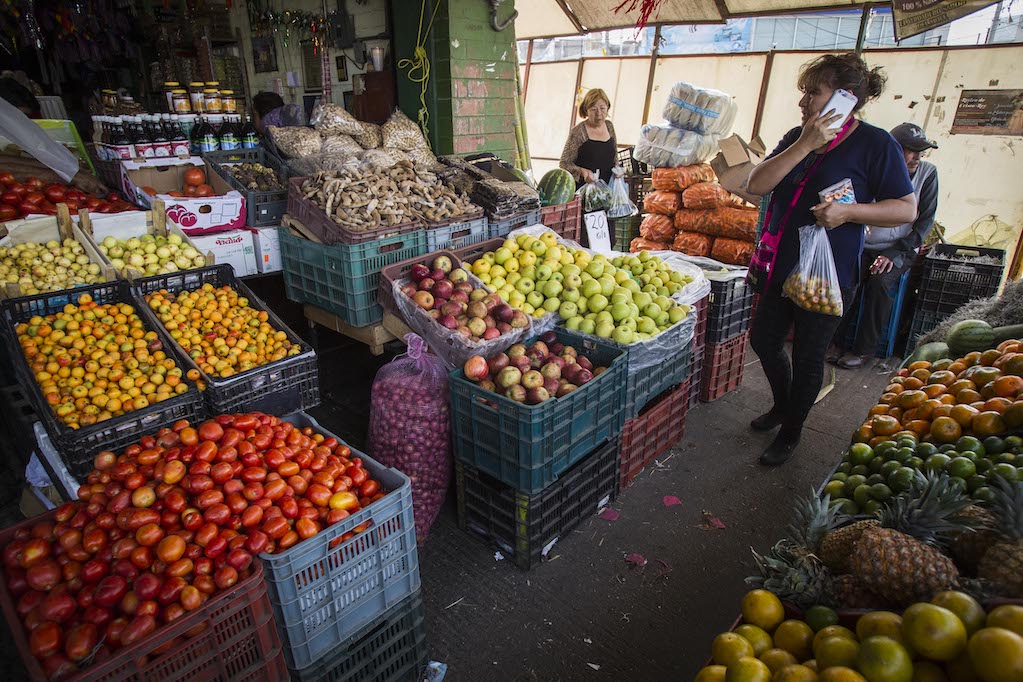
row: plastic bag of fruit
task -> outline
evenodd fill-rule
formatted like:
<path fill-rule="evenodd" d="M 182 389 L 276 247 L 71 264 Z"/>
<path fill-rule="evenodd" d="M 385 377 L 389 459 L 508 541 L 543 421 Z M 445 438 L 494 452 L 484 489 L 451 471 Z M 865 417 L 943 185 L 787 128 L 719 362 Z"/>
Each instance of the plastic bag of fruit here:
<path fill-rule="evenodd" d="M 397 307 L 408 326 L 422 338 L 448 369 L 460 368 L 472 355 L 488 356 L 498 353 L 536 333 L 532 317 L 512 308 L 495 294 L 488 291 L 482 281 L 467 272 L 445 255 L 423 263 L 428 272 L 414 266 L 410 277 L 397 279 L 392 285 L 392 293 Z"/>
<path fill-rule="evenodd" d="M 843 311 L 843 303 L 842 294 L 827 229 L 816 225 L 807 225 L 799 228 L 800 248 L 800 256 L 798 264 L 788 277 L 783 286 L 783 293 L 800 307 L 811 312 L 842 317 Z"/>
<path fill-rule="evenodd" d="M 370 456 L 382 464 L 396 468 L 411 478 L 413 504 L 417 541 L 422 542 L 443 505 L 452 472 L 453 460 L 450 445 L 450 426 L 447 369 L 437 356 L 429 353 L 425 342 L 418 335 L 409 333 L 405 337 L 409 352 L 397 357 L 378 371 L 372 387 L 370 418 L 367 443 Z"/>

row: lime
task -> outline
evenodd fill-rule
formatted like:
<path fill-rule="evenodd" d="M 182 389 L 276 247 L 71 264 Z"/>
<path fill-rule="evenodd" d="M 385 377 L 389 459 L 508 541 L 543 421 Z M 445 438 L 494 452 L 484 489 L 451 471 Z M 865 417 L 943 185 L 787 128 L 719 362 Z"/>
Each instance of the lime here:
<path fill-rule="evenodd" d="M 831 475 L 830 481 L 838 481 L 845 482 L 848 477 L 848 473 L 838 472 Z"/>
<path fill-rule="evenodd" d="M 845 483 L 845 491 L 847 496 L 851 497 L 857 488 L 866 483 L 866 477 L 863 475 L 856 474 L 848 477 Z"/>
<path fill-rule="evenodd" d="M 1018 481 L 1018 471 L 1014 465 L 1007 463 L 1000 463 L 993 466 L 992 473 L 1005 479 L 1010 482 Z M 846 485 L 848 486 L 848 481 Z"/>
<path fill-rule="evenodd" d="M 916 448 L 916 455 L 922 458 L 925 458 L 938 452 L 938 448 L 932 443 L 920 443 Z"/>
<path fill-rule="evenodd" d="M 872 499 L 862 506 L 862 514 L 872 515 L 876 514 L 883 506 L 882 502 Z"/>
<path fill-rule="evenodd" d="M 874 458 L 875 454 L 872 448 L 865 443 L 854 443 L 849 449 L 849 459 L 854 465 L 863 464 L 867 464 L 870 460 Z"/>
<path fill-rule="evenodd" d="M 903 464 L 915 455 L 915 449 L 906 447 L 904 448 L 900 448 L 892 452 L 892 459 Z"/>
<path fill-rule="evenodd" d="M 922 470 L 924 460 L 919 457 L 915 456 L 906 461 L 905 465 L 916 470 Z"/>
<path fill-rule="evenodd" d="M 893 491 L 900 492 L 904 492 L 910 489 L 914 480 L 916 473 L 914 469 L 907 467 L 901 467 L 890 475 L 887 482 L 889 486 Z"/>
<path fill-rule="evenodd" d="M 964 452 L 968 450 L 976 452 L 983 455 L 985 451 L 979 439 L 972 436 L 963 436 L 955 443 L 955 449 L 959 452 Z"/>
<path fill-rule="evenodd" d="M 902 435 L 896 442 L 899 447 L 916 447 L 918 443 L 917 439 L 915 437 L 907 435 Z"/>
<path fill-rule="evenodd" d="M 1000 453 L 990 458 L 995 464 L 1004 463 L 1016 465 L 1017 455 L 1014 453 Z"/>
<path fill-rule="evenodd" d="M 979 488 L 984 486 L 987 484 L 987 480 L 983 475 L 975 474 L 967 479 L 967 488 L 970 493 L 972 493 Z"/>
<path fill-rule="evenodd" d="M 953 452 L 957 450 L 954 444 L 947 443 L 940 446 L 938 450 L 939 453 L 944 453 Z"/>
<path fill-rule="evenodd" d="M 833 500 L 834 505 L 838 508 L 840 512 L 852 516 L 858 515 L 861 512 L 859 507 L 852 499 L 841 499 L 837 500 Z"/>
<path fill-rule="evenodd" d="M 890 474 L 900 468 L 900 462 L 892 460 L 885 462 L 880 471 L 880 475 L 884 477 L 886 481 Z"/>
<path fill-rule="evenodd" d="M 976 462 L 983 457 L 977 453 L 973 451 L 968 450 L 956 456 L 966 458 L 973 462 Z M 952 458 L 955 459 L 955 457 Z"/>
<path fill-rule="evenodd" d="M 872 474 L 877 474 L 885 463 L 885 461 L 880 457 L 874 457 L 867 465 L 868 471 Z"/>
<path fill-rule="evenodd" d="M 884 483 L 886 479 L 885 477 L 878 473 L 875 473 L 870 475 L 867 479 L 866 484 L 871 486 L 880 483 Z"/>
<path fill-rule="evenodd" d="M 984 474 L 988 472 L 995 465 L 990 459 L 982 458 L 977 460 L 975 464 L 979 474 Z"/>
<path fill-rule="evenodd" d="M 897 443 L 893 441 L 884 441 L 876 446 L 873 450 L 876 456 L 886 458 L 899 447 Z"/>
<path fill-rule="evenodd" d="M 956 457 L 949 461 L 945 468 L 946 472 L 951 476 L 967 479 L 976 473 L 976 465 L 972 460 L 965 457 Z"/>
<path fill-rule="evenodd" d="M 1006 449 L 1016 452 L 1023 450 L 1023 437 L 1017 436 L 1009 436 L 1004 439 Z"/>
<path fill-rule="evenodd" d="M 817 605 L 810 608 L 805 612 L 804 617 L 805 622 L 816 632 L 828 626 L 837 625 L 838 621 L 838 615 L 834 610 L 825 606 Z"/>
<path fill-rule="evenodd" d="M 840 481 L 831 481 L 825 485 L 823 489 L 823 493 L 829 495 L 833 500 L 839 498 L 844 495 L 844 482 Z"/>
<path fill-rule="evenodd" d="M 983 486 L 972 492 L 972 498 L 980 502 L 994 502 L 996 497 L 995 494 L 991 488 L 987 486 Z"/>
<path fill-rule="evenodd" d="M 847 462 L 843 462 L 836 468 L 836 473 L 840 473 L 847 476 L 850 472 L 852 467 L 851 463 Z"/>
<path fill-rule="evenodd" d="M 871 496 L 877 500 L 883 502 L 891 498 L 892 494 L 892 490 L 884 482 L 871 485 Z"/>
<path fill-rule="evenodd" d="M 938 453 L 927 458 L 924 463 L 923 468 L 924 472 L 937 472 L 942 471 L 951 460 L 952 458 L 946 454 Z"/>
<path fill-rule="evenodd" d="M 864 508 L 873 499 L 871 493 L 871 485 L 864 484 L 864 485 L 859 486 L 854 490 L 852 498 L 854 502 L 862 508 Z"/>
<path fill-rule="evenodd" d="M 865 465 L 854 465 L 850 471 L 851 475 L 858 475 L 865 476 L 870 472 Z"/>
<path fill-rule="evenodd" d="M 1006 450 L 1006 442 L 1002 439 L 996 436 L 988 436 L 983 442 L 984 449 L 989 454 L 997 454 Z"/>

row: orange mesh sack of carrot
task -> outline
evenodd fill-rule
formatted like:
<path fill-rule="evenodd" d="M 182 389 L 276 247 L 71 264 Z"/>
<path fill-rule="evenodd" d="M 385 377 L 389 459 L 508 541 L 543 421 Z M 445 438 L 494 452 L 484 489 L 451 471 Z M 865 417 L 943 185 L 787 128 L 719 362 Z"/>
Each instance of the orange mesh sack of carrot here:
<path fill-rule="evenodd" d="M 715 239 L 710 255 L 714 259 L 726 264 L 747 266 L 750 262 L 755 245 L 751 242 L 743 241 L 721 237 Z"/>
<path fill-rule="evenodd" d="M 715 182 L 702 182 L 692 185 L 682 192 L 682 202 L 684 207 L 692 209 L 710 209 L 729 205 L 732 194 Z"/>
<path fill-rule="evenodd" d="M 680 252 L 690 256 L 706 256 L 711 255 L 714 238 L 707 235 L 694 232 L 679 232 L 675 237 L 671 247 L 672 250 Z"/>
<path fill-rule="evenodd" d="M 630 244 L 630 252 L 637 252 L 646 250 L 651 251 L 664 250 L 668 250 L 672 247 L 670 243 L 664 243 L 643 238 L 644 237 L 635 237 Z"/>
<path fill-rule="evenodd" d="M 648 214 L 644 218 L 640 226 L 640 233 L 641 237 L 654 241 L 669 243 L 674 239 L 676 231 L 673 222 L 672 217 L 658 214 Z"/>
<path fill-rule="evenodd" d="M 655 168 L 651 175 L 652 188 L 662 190 L 681 191 L 697 183 L 704 182 L 712 182 L 716 180 L 714 172 L 709 164 L 702 163 L 694 165 L 669 168 Z"/>
<path fill-rule="evenodd" d="M 698 232 L 714 236 L 752 242 L 755 238 L 758 214 L 755 210 L 738 209 L 729 207 L 721 207 L 712 209 L 695 209 L 683 208 L 676 212 L 674 219 L 674 224 L 677 231 L 687 231 Z"/>
<path fill-rule="evenodd" d="M 676 191 L 671 191 L 657 190 L 645 195 L 643 199 L 643 208 L 645 212 L 650 213 L 671 216 L 682 206 L 682 194 Z"/>

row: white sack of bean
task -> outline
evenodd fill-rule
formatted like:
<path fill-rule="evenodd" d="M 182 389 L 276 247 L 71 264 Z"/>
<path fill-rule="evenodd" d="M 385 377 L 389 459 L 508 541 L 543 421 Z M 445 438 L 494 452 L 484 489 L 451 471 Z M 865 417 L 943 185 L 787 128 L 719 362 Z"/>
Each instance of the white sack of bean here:
<path fill-rule="evenodd" d="M 382 144 L 382 135 L 381 126 L 372 123 L 362 122 L 363 132 L 353 136 L 356 142 L 366 150 L 379 148 Z"/>
<path fill-rule="evenodd" d="M 315 130 L 304 127 L 278 127 L 270 125 L 265 129 L 276 147 L 288 158 L 314 155 L 321 153 L 322 140 L 320 134 Z"/>
<path fill-rule="evenodd" d="M 419 126 L 399 110 L 395 110 L 387 121 L 382 127 L 382 146 L 399 149 L 406 151 L 429 146 Z"/>
<path fill-rule="evenodd" d="M 364 151 L 361 145 L 349 134 L 340 134 L 322 135 L 322 141 L 321 152 L 324 154 L 336 154 L 359 155 Z"/>
<path fill-rule="evenodd" d="M 317 131 L 326 136 L 340 134 L 355 135 L 363 133 L 363 124 L 358 120 L 342 106 L 330 103 L 324 103 L 314 108 L 310 122 Z"/>

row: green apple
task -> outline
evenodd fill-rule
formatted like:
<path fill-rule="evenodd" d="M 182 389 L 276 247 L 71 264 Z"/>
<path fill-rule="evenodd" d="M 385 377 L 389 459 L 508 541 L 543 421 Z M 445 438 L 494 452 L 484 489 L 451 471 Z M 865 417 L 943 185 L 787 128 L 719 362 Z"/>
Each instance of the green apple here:
<path fill-rule="evenodd" d="M 598 313 L 604 310 L 608 304 L 608 300 L 604 295 L 597 293 L 587 299 L 587 306 L 589 310 Z"/>
<path fill-rule="evenodd" d="M 653 297 L 649 293 L 643 292 L 636 292 L 632 298 L 632 302 L 634 303 L 641 309 L 649 305 L 653 301 Z"/>
<path fill-rule="evenodd" d="M 521 279 L 521 275 L 516 271 L 510 271 L 506 278 L 506 283 L 513 286 Z"/>
<path fill-rule="evenodd" d="M 645 306 L 641 309 L 642 315 L 650 318 L 655 319 L 662 313 L 662 309 L 655 303 L 652 302 Z"/>
<path fill-rule="evenodd" d="M 595 332 L 597 337 L 604 338 L 610 338 L 615 330 L 615 324 L 605 321 L 597 323 Z"/>
<path fill-rule="evenodd" d="M 524 303 L 521 309 L 525 314 L 530 315 L 536 310 L 532 305 L 528 303 Z"/>
<path fill-rule="evenodd" d="M 584 317 L 584 319 L 596 321 L 597 317 L 597 314 L 592 312 L 588 312 Z"/>
<path fill-rule="evenodd" d="M 567 319 L 574 318 L 579 314 L 578 306 L 574 303 L 570 301 L 563 301 L 558 309 L 558 314 Z M 556 300 L 555 298 L 550 300 Z"/>
<path fill-rule="evenodd" d="M 584 318 L 578 316 L 574 316 L 568 318 L 565 322 L 566 328 L 570 330 L 577 331 L 580 329 L 580 324 L 584 322 Z"/>
<path fill-rule="evenodd" d="M 649 317 L 644 316 L 639 319 L 637 325 L 637 329 L 639 332 L 651 334 L 657 331 L 657 325 L 655 321 Z"/>
<path fill-rule="evenodd" d="M 656 296 L 657 288 L 652 284 L 648 284 L 643 286 L 641 290 L 643 292 L 651 294 L 651 296 Z"/>
<path fill-rule="evenodd" d="M 585 272 L 595 278 L 599 278 L 603 274 L 604 270 L 604 265 L 601 261 L 593 260 L 586 266 Z"/>
<path fill-rule="evenodd" d="M 628 304 L 630 312 L 629 317 L 634 318 L 638 318 L 640 315 L 640 310 L 638 306 L 634 303 Z"/>
<path fill-rule="evenodd" d="M 631 277 L 628 271 L 623 268 L 615 273 L 614 277 L 615 281 L 619 285 L 626 281 L 630 281 Z"/>
<path fill-rule="evenodd" d="M 580 298 L 580 292 L 578 288 L 566 286 L 561 293 L 561 297 L 565 300 L 573 302 L 577 302 Z"/>
<path fill-rule="evenodd" d="M 650 260 L 652 256 L 648 251 L 640 251 L 636 257 L 641 262 L 646 262 Z"/>
<path fill-rule="evenodd" d="M 517 290 L 512 292 L 509 295 L 507 302 L 514 308 L 521 308 L 522 304 L 526 302 L 526 295 Z"/>
<path fill-rule="evenodd" d="M 669 277 L 671 282 L 676 283 L 683 283 L 683 278 L 682 274 L 677 271 L 671 271 Z"/>
<path fill-rule="evenodd" d="M 508 303 L 509 297 L 508 292 L 504 289 L 495 292 L 498 297 L 503 301 Z"/>
<path fill-rule="evenodd" d="M 499 265 L 493 265 L 490 270 L 490 274 L 492 278 L 497 277 L 503 277 L 507 274 L 507 270 L 503 267 Z"/>
<path fill-rule="evenodd" d="M 653 302 L 657 304 L 661 309 L 665 311 L 674 305 L 672 300 L 666 296 L 658 295 Z"/>
<path fill-rule="evenodd" d="M 588 298 L 601 294 L 601 285 L 596 279 L 586 279 L 581 286 L 581 295 Z"/>
<path fill-rule="evenodd" d="M 584 313 L 588 312 L 588 299 L 580 296 L 580 298 L 575 302 L 577 305 L 580 313 Z"/>
<path fill-rule="evenodd" d="M 494 254 L 495 261 L 497 265 L 503 266 L 513 255 L 509 248 L 504 247 L 500 247 Z"/>
<path fill-rule="evenodd" d="M 539 292 L 534 290 L 528 293 L 526 297 L 526 302 L 534 308 L 542 307 L 544 300 L 544 296 Z"/>
<path fill-rule="evenodd" d="M 543 308 L 550 312 L 554 312 L 558 310 L 563 302 L 558 298 L 546 298 L 543 303 Z"/>
<path fill-rule="evenodd" d="M 616 323 L 620 322 L 630 315 L 630 309 L 628 304 L 624 303 L 617 303 L 612 305 L 611 314 Z"/>
<path fill-rule="evenodd" d="M 532 251 L 524 251 L 518 255 L 517 259 L 522 267 L 535 266 L 537 259 L 537 255 Z"/>
<path fill-rule="evenodd" d="M 477 275 L 477 276 L 483 284 L 488 285 L 491 283 L 491 276 L 487 273 L 483 273 Z"/>
<path fill-rule="evenodd" d="M 682 320 L 686 315 L 685 311 L 679 307 L 674 307 L 667 310 L 668 314 L 670 323 L 674 324 Z"/>
<path fill-rule="evenodd" d="M 574 275 L 579 276 L 582 271 L 580 267 L 571 263 L 570 265 L 563 265 L 561 271 L 567 278 L 570 275 Z"/>
<path fill-rule="evenodd" d="M 544 281 L 550 278 L 552 273 L 550 266 L 543 264 L 536 267 L 535 278 L 538 281 Z"/>
<path fill-rule="evenodd" d="M 519 261 L 514 257 L 509 259 L 504 263 L 504 267 L 508 273 L 518 272 L 519 268 Z"/>
<path fill-rule="evenodd" d="M 506 279 L 502 276 L 492 277 L 491 283 L 491 287 L 496 290 L 502 288 L 506 283 Z"/>
<path fill-rule="evenodd" d="M 564 286 L 569 287 L 577 288 L 581 287 L 582 281 L 579 275 L 573 274 L 566 274 L 564 280 Z"/>
<path fill-rule="evenodd" d="M 633 330 L 626 326 L 617 326 L 612 333 L 612 339 L 617 343 L 625 345 L 633 343 L 635 339 L 635 334 Z"/>
<path fill-rule="evenodd" d="M 521 277 L 514 285 L 515 289 L 523 294 L 528 294 L 536 289 L 534 280 Z"/>
<path fill-rule="evenodd" d="M 656 276 L 651 278 L 649 283 L 653 285 L 657 288 L 663 287 L 665 283 L 661 277 Z"/>
<path fill-rule="evenodd" d="M 638 280 L 644 285 L 649 285 L 652 278 L 650 274 L 644 272 L 644 273 L 638 276 Z"/>
<path fill-rule="evenodd" d="M 660 287 L 654 293 L 659 297 L 668 297 L 671 293 L 668 289 L 664 287 Z"/>
<path fill-rule="evenodd" d="M 595 321 L 590 319 L 584 319 L 582 323 L 580 323 L 579 330 L 580 332 L 588 334 L 595 334 L 596 325 Z"/>
<path fill-rule="evenodd" d="M 613 277 L 604 276 L 598 279 L 601 286 L 601 294 L 606 297 L 610 297 L 616 287 L 617 283 Z"/>
<path fill-rule="evenodd" d="M 562 293 L 563 287 L 561 283 L 555 280 L 547 280 L 544 284 L 543 293 L 545 297 L 557 297 Z"/>
<path fill-rule="evenodd" d="M 678 292 L 683 288 L 682 284 L 671 282 L 667 288 L 669 292 L 669 296 L 674 294 Z"/>
<path fill-rule="evenodd" d="M 614 324 L 614 318 L 609 310 L 605 310 L 598 313 L 596 319 L 598 323 L 603 321 Z"/>
<path fill-rule="evenodd" d="M 624 319 L 620 322 L 619 326 L 627 326 L 634 330 L 636 330 L 638 323 L 638 316 L 636 317 L 628 317 Z"/>
<path fill-rule="evenodd" d="M 637 332 L 635 336 L 635 342 L 642 342 L 648 340 L 656 334 L 650 334 L 639 332 Z"/>
<path fill-rule="evenodd" d="M 622 267 L 623 261 L 623 257 L 615 257 L 611 262 L 614 267 L 618 268 Z"/>
<path fill-rule="evenodd" d="M 481 258 L 486 261 L 492 266 L 495 262 L 495 254 L 491 252 L 486 252 Z"/>
<path fill-rule="evenodd" d="M 665 311 L 660 313 L 655 320 L 657 328 L 665 328 L 670 325 L 670 317 L 669 312 Z"/>
<path fill-rule="evenodd" d="M 522 277 L 535 280 L 536 278 L 536 268 L 532 265 L 521 267 L 519 273 Z"/>
<path fill-rule="evenodd" d="M 643 274 L 645 269 L 642 265 L 637 264 L 631 268 L 631 272 L 634 277 L 638 277 Z"/>
<path fill-rule="evenodd" d="M 547 246 L 541 241 L 538 240 L 533 242 L 530 246 L 530 250 L 539 257 L 543 257 L 547 252 Z"/>
<path fill-rule="evenodd" d="M 564 284 L 564 275 L 559 271 L 553 271 L 549 279 Z"/>
<path fill-rule="evenodd" d="M 634 293 L 638 293 L 641 291 L 641 287 L 637 281 L 629 279 L 621 284 L 622 287 L 628 289 Z"/>

